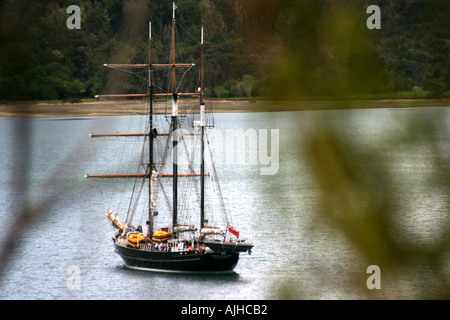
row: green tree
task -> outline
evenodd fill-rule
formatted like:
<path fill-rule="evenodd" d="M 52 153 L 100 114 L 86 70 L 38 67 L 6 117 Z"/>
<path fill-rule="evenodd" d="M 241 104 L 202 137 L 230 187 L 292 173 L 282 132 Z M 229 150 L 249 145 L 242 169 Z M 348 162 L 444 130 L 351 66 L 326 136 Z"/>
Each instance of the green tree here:
<path fill-rule="evenodd" d="M 69 83 L 67 87 L 67 91 L 72 97 L 79 98 L 85 91 L 85 85 L 79 79 L 75 79 Z"/>
<path fill-rule="evenodd" d="M 289 1 L 254 0 L 240 1 L 218 0 L 185 0 L 178 3 L 177 20 L 179 27 L 177 35 L 183 33 L 181 48 L 185 54 L 184 58 L 199 60 L 198 45 L 201 25 L 205 26 L 205 86 L 213 94 L 215 86 L 224 86 L 232 95 L 269 95 L 277 97 L 351 97 L 367 93 L 411 90 L 413 86 L 425 88 L 433 96 L 442 96 L 450 87 L 450 58 L 448 54 L 450 41 L 450 3 L 446 0 L 378 1 L 360 0 L 349 1 L 309 0 Z M 41 99 L 43 86 L 53 86 L 59 99 L 71 94 L 65 90 L 67 83 L 78 79 L 86 85 L 81 97 L 94 95 L 94 78 L 109 90 L 122 87 L 131 92 L 142 89 L 142 83 L 127 76 L 102 77 L 98 75 L 104 62 L 145 62 L 145 43 L 147 38 L 148 20 L 152 21 L 154 33 L 154 62 L 167 61 L 171 35 L 172 3 L 168 1 L 79 0 L 78 4 L 82 12 L 81 30 L 70 30 L 65 26 L 68 15 L 65 10 L 71 2 L 60 0 L 27 2 L 20 0 L 12 2 L 0 2 L 0 70 L 3 86 L 0 95 L 1 100 L 28 99 Z M 380 5 L 383 25 L 380 30 L 367 30 L 365 22 L 368 17 L 364 9 L 373 4 Z M 245 75 L 252 75 L 259 81 L 251 93 L 239 87 L 249 87 L 242 83 L 238 85 Z M 38 66 L 45 66 L 46 78 L 39 72 Z M 46 90 L 45 96 L 54 96 L 53 90 Z"/>

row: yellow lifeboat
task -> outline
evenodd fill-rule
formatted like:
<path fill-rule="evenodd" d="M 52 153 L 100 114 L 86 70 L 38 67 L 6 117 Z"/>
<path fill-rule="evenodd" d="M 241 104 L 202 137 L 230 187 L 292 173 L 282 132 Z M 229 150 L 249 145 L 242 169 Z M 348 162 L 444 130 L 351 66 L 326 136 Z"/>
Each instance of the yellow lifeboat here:
<path fill-rule="evenodd" d="M 152 240 L 139 233 L 132 233 L 128 235 L 127 242 L 128 246 L 134 247 L 135 248 L 139 248 L 141 244 L 142 245 L 151 243 Z"/>
<path fill-rule="evenodd" d="M 162 231 L 155 231 L 153 234 L 152 239 L 153 241 L 158 242 L 165 242 L 169 240 L 172 236 L 172 232 Z"/>

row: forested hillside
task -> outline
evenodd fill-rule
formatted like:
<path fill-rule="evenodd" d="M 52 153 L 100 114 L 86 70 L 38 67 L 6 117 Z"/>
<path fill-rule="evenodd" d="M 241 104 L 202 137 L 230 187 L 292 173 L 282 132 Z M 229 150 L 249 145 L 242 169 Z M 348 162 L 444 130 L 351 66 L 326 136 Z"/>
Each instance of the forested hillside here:
<path fill-rule="evenodd" d="M 205 82 L 206 94 L 211 97 L 274 96 L 290 98 L 314 97 L 339 98 L 370 94 L 410 91 L 435 97 L 443 96 L 450 87 L 450 6 L 448 0 L 419 0 L 379 1 L 276 0 L 178 0 L 177 19 L 183 41 L 182 46 L 187 62 L 199 60 L 198 45 L 201 25 L 205 26 L 205 41 L 206 63 Z M 122 93 L 142 90 L 142 84 L 130 78 L 114 79 L 105 74 L 103 63 L 143 62 L 148 31 L 148 21 L 152 21 L 155 62 L 166 60 L 172 13 L 172 0 L 127 0 L 31 1 L 1 1 L 0 9 L 0 100 L 45 100 L 92 97 L 100 91 L 107 91 L 120 87 Z M 367 8 L 371 3 L 381 7 L 381 30 L 369 30 L 366 26 Z M 81 9 L 81 30 L 67 29 L 66 22 L 69 16 L 65 9 L 70 5 L 78 5 Z"/>

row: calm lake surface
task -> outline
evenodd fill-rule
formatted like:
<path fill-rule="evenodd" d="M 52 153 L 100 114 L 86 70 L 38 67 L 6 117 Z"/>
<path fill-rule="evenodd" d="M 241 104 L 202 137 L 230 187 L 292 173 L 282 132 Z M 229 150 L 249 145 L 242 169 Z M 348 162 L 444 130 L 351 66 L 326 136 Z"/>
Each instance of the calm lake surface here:
<path fill-rule="evenodd" d="M 252 255 L 242 254 L 234 273 L 226 275 L 198 275 L 153 273 L 128 270 L 114 250 L 111 238 L 112 230 L 104 215 L 111 203 L 119 202 L 120 195 L 109 180 L 85 179 L 84 174 L 107 173 L 118 166 L 123 139 L 91 139 L 89 133 L 126 132 L 130 125 L 138 127 L 143 123 L 139 116 L 127 116 L 64 118 L 0 118 L 0 219 L 3 231 L 0 240 L 3 245 L 8 229 L 18 212 L 27 206 L 36 209 L 37 219 L 31 226 L 15 237 L 20 244 L 2 277 L 0 299 L 263 299 L 280 298 L 280 286 L 288 284 L 305 299 L 341 299 L 365 297 L 357 293 L 366 290 L 367 266 L 338 232 L 319 225 L 312 226 L 320 197 L 305 160 L 304 140 L 315 125 L 330 123 L 344 136 L 362 146 L 378 150 L 390 159 L 389 167 L 392 178 L 405 200 L 398 209 L 407 233 L 413 235 L 414 242 L 427 246 L 446 231 L 441 228 L 449 222 L 448 188 L 428 184 L 427 174 L 436 169 L 430 158 L 430 148 L 425 139 L 412 142 L 414 147 L 399 148 L 397 137 L 402 137 L 412 128 L 405 123 L 426 118 L 438 124 L 429 137 L 437 142 L 437 149 L 446 156 L 448 171 L 450 148 L 450 107 L 430 107 L 414 109 L 376 109 L 251 113 L 224 113 L 215 115 L 215 129 L 224 132 L 228 129 L 266 130 L 270 138 L 271 129 L 279 129 L 279 165 L 275 175 L 261 175 L 261 169 L 268 166 L 258 159 L 257 163 L 228 163 L 219 159 L 216 165 L 226 206 L 235 228 L 255 245 Z M 391 290 L 394 298 L 414 298 L 424 285 L 422 272 L 404 291 L 384 285 L 382 290 Z M 361 274 L 361 287 L 356 290 L 346 280 L 348 275 Z M 74 270 L 79 273 L 79 287 L 70 285 Z M 367 169 L 378 164 L 375 160 Z"/>

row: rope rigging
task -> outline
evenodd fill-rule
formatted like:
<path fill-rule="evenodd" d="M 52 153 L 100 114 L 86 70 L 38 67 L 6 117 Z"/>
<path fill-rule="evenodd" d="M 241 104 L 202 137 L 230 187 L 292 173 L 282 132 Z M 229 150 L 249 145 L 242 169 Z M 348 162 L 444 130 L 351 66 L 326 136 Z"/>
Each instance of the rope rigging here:
<path fill-rule="evenodd" d="M 201 139 L 198 135 L 193 135 L 192 143 L 188 144 L 187 139 L 181 136 L 178 146 L 179 158 L 184 160 L 183 167 L 180 166 L 180 174 L 186 175 L 180 181 L 178 198 L 180 218 L 179 224 L 192 224 L 193 219 L 197 219 L 200 206 L 200 192 L 199 179 L 195 177 L 198 157 L 198 152 Z M 154 113 L 153 128 L 157 128 L 157 132 L 165 132 L 160 128 L 167 128 L 169 132 L 166 139 L 156 138 L 153 144 L 154 160 L 154 168 L 158 173 L 171 172 L 169 157 L 171 151 L 173 130 L 169 108 L 172 100 L 159 96 L 153 107 Z M 136 172 L 145 172 L 144 178 L 135 178 L 126 215 L 126 221 L 131 223 L 139 210 L 145 215 L 145 210 L 149 208 L 149 204 L 143 206 L 140 200 L 148 183 L 147 176 L 151 172 L 148 163 L 148 139 L 152 139 L 151 133 L 144 137 L 144 142 L 139 151 L 136 143 L 131 146 L 131 155 L 140 154 Z M 141 64 L 137 70 L 130 68 L 112 65 L 111 68 L 132 75 L 143 82 L 143 87 L 148 88 L 148 83 L 150 79 L 152 88 L 160 93 L 172 93 L 172 86 L 170 72 L 174 66 L 169 65 L 159 66 L 153 66 L 150 71 Z M 216 195 L 222 196 L 217 181 L 216 174 L 208 139 L 205 134 L 205 147 L 209 150 L 208 157 L 211 158 L 208 163 L 210 187 L 205 205 L 209 223 L 216 223 L 214 217 L 220 215 L 215 213 L 226 213 L 223 198 L 217 202 L 212 199 Z M 157 204 L 159 210 L 168 210 L 169 216 L 173 208 L 169 193 L 167 189 L 172 187 L 170 179 L 164 179 L 158 176 L 154 185 L 154 200 Z M 198 112 L 199 104 L 198 99 L 180 105 L 178 117 L 180 128 L 187 126 L 194 128 L 194 114 Z M 199 80 L 200 72 L 192 72 L 195 64 L 183 64 L 180 68 L 176 68 L 178 83 L 175 83 L 177 93 L 185 87 L 189 75 L 194 75 L 194 80 Z M 153 99 L 148 95 L 141 101 L 145 107 L 146 112 L 131 111 L 136 115 L 147 114 L 147 117 L 137 117 L 142 120 L 137 127 L 142 128 L 145 133 L 150 133 L 148 114 L 150 110 L 148 99 Z M 127 170 L 131 173 L 133 164 L 122 165 L 124 160 L 129 154 L 124 149 L 130 147 L 128 138 L 124 140 L 120 155 L 114 158 L 119 160 L 118 171 Z M 178 41 L 177 55 L 185 58 L 186 52 L 182 42 Z M 142 53 L 147 45 L 147 41 L 134 53 L 130 60 L 131 62 Z M 131 110 L 119 101 L 109 101 L 108 102 L 124 109 Z M 121 204 L 128 193 L 124 189 L 121 193 Z M 200 43 L 184 27 L 183 31 L 198 43 Z M 192 115 L 192 122 L 185 121 L 188 113 Z M 131 117 L 128 126 L 128 133 L 132 128 L 132 120 Z M 176 38 L 180 38 L 179 30 L 175 28 Z M 119 183 L 113 182 L 113 190 L 115 191 Z M 109 86 L 113 80 L 111 78 L 104 87 Z M 165 70 L 169 72 L 164 76 Z M 191 92 L 197 92 L 196 88 Z M 120 211 L 118 206 L 116 212 Z M 152 44 L 156 44 L 152 39 Z"/>

